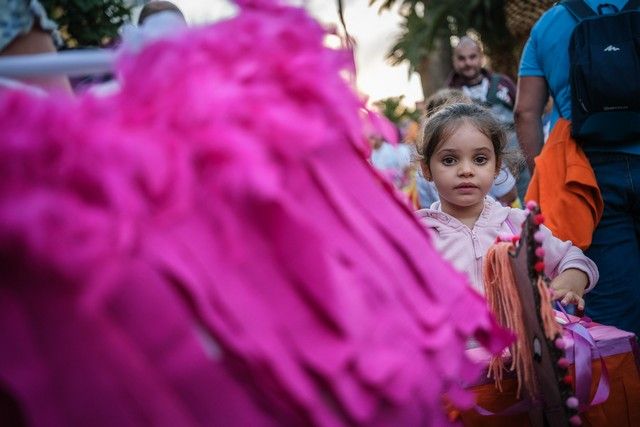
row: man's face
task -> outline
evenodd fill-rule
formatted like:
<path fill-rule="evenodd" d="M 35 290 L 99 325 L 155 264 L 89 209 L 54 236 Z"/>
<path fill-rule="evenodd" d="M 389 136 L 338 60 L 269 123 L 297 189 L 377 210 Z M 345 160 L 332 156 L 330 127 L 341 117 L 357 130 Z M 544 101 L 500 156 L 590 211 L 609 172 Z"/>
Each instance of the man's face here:
<path fill-rule="evenodd" d="M 471 43 L 464 43 L 455 48 L 453 58 L 453 67 L 456 73 L 457 73 L 464 79 L 466 84 L 475 84 L 481 79 L 482 54 L 478 46 Z"/>

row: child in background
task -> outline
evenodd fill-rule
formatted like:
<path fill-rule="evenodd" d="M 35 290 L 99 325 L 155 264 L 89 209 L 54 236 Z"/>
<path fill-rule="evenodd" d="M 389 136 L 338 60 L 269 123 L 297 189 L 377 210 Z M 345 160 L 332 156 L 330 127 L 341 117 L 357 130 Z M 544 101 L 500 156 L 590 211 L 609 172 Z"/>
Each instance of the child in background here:
<path fill-rule="evenodd" d="M 419 210 L 418 214 L 429 229 L 433 231 L 435 247 L 459 270 L 467 273 L 474 288 L 483 294 L 482 263 L 485 255 L 498 236 L 508 234 L 520 234 L 522 224 L 527 214 L 522 210 L 502 206 L 487 195 L 503 162 L 503 150 L 506 144 L 506 136 L 500 124 L 489 111 L 479 105 L 458 103 L 445 106 L 427 120 L 422 138 L 417 147 L 424 176 L 435 184 L 440 200 L 429 209 Z M 576 304 L 580 310 L 584 308 L 583 294 L 593 288 L 598 279 L 598 272 L 594 263 L 569 241 L 562 241 L 552 236 L 548 228 L 541 226 L 545 237 L 543 245 L 545 252 L 545 273 L 552 279 L 551 286 L 554 291 L 554 299 L 561 299 L 562 304 Z"/>
<path fill-rule="evenodd" d="M 401 142 L 402 136 L 399 128 L 382 114 L 374 111 L 367 112 L 367 123 L 372 128 L 366 130 L 372 149 L 370 160 L 371 164 L 390 180 L 398 190 L 402 190 L 408 183 L 412 154 L 411 147 Z"/>

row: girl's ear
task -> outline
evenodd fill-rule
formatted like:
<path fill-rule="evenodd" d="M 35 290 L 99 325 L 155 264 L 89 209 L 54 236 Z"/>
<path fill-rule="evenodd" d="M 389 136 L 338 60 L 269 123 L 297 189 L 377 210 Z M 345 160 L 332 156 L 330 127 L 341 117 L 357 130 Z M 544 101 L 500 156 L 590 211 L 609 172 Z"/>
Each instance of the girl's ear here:
<path fill-rule="evenodd" d="M 421 169 L 424 177 L 429 181 L 432 181 L 432 178 L 429 167 L 428 166 L 425 162 L 421 161 L 420 164 Z"/>

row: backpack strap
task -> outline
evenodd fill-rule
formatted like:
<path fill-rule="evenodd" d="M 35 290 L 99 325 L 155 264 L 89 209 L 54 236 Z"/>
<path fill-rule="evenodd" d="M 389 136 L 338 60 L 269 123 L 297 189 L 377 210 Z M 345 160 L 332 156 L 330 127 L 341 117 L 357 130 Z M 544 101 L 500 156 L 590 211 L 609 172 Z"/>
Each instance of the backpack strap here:
<path fill-rule="evenodd" d="M 498 84 L 500 80 L 500 76 L 496 73 L 491 76 L 489 88 L 487 89 L 486 102 L 487 104 L 492 105 L 500 101 L 499 100 L 496 95 L 497 95 L 497 90 Z"/>
<path fill-rule="evenodd" d="M 564 6 L 573 16 L 578 22 L 590 17 L 598 16 L 598 13 L 594 12 L 584 0 L 564 0 L 560 2 L 560 5 Z M 640 0 L 628 0 L 624 7 L 619 11 L 622 12 L 636 10 L 640 9 Z M 617 8 L 614 9 L 617 11 Z"/>
<path fill-rule="evenodd" d="M 581 0 L 564 0 L 559 3 L 566 8 L 575 19 L 579 22 L 587 18 L 592 17 L 598 16 L 585 1 Z M 629 1 L 635 1 L 631 0 Z"/>
<path fill-rule="evenodd" d="M 502 77 L 499 73 L 493 73 L 491 77 L 489 87 L 487 91 L 486 100 L 486 106 L 491 106 L 497 104 L 501 104 L 511 110 L 514 108 L 503 100 L 497 97 L 498 87 Z"/>
<path fill-rule="evenodd" d="M 628 0 L 628 1 L 625 5 L 621 10 L 621 12 L 623 12 L 640 9 L 640 0 Z"/>

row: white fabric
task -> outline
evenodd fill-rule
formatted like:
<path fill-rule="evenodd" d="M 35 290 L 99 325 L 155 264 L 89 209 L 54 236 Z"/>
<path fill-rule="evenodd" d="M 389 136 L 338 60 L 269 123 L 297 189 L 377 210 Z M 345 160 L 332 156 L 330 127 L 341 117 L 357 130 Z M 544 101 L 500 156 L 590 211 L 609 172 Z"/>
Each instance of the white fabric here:
<path fill-rule="evenodd" d="M 465 86 L 467 85 L 462 86 L 463 93 L 473 100 L 480 102 L 487 102 L 487 97 L 489 86 L 489 81 L 485 76 L 479 84 L 471 86 Z"/>
<path fill-rule="evenodd" d="M 490 190 L 489 195 L 496 199 L 502 197 L 511 191 L 516 184 L 516 179 L 506 167 L 503 167 L 496 178 L 493 185 Z"/>

